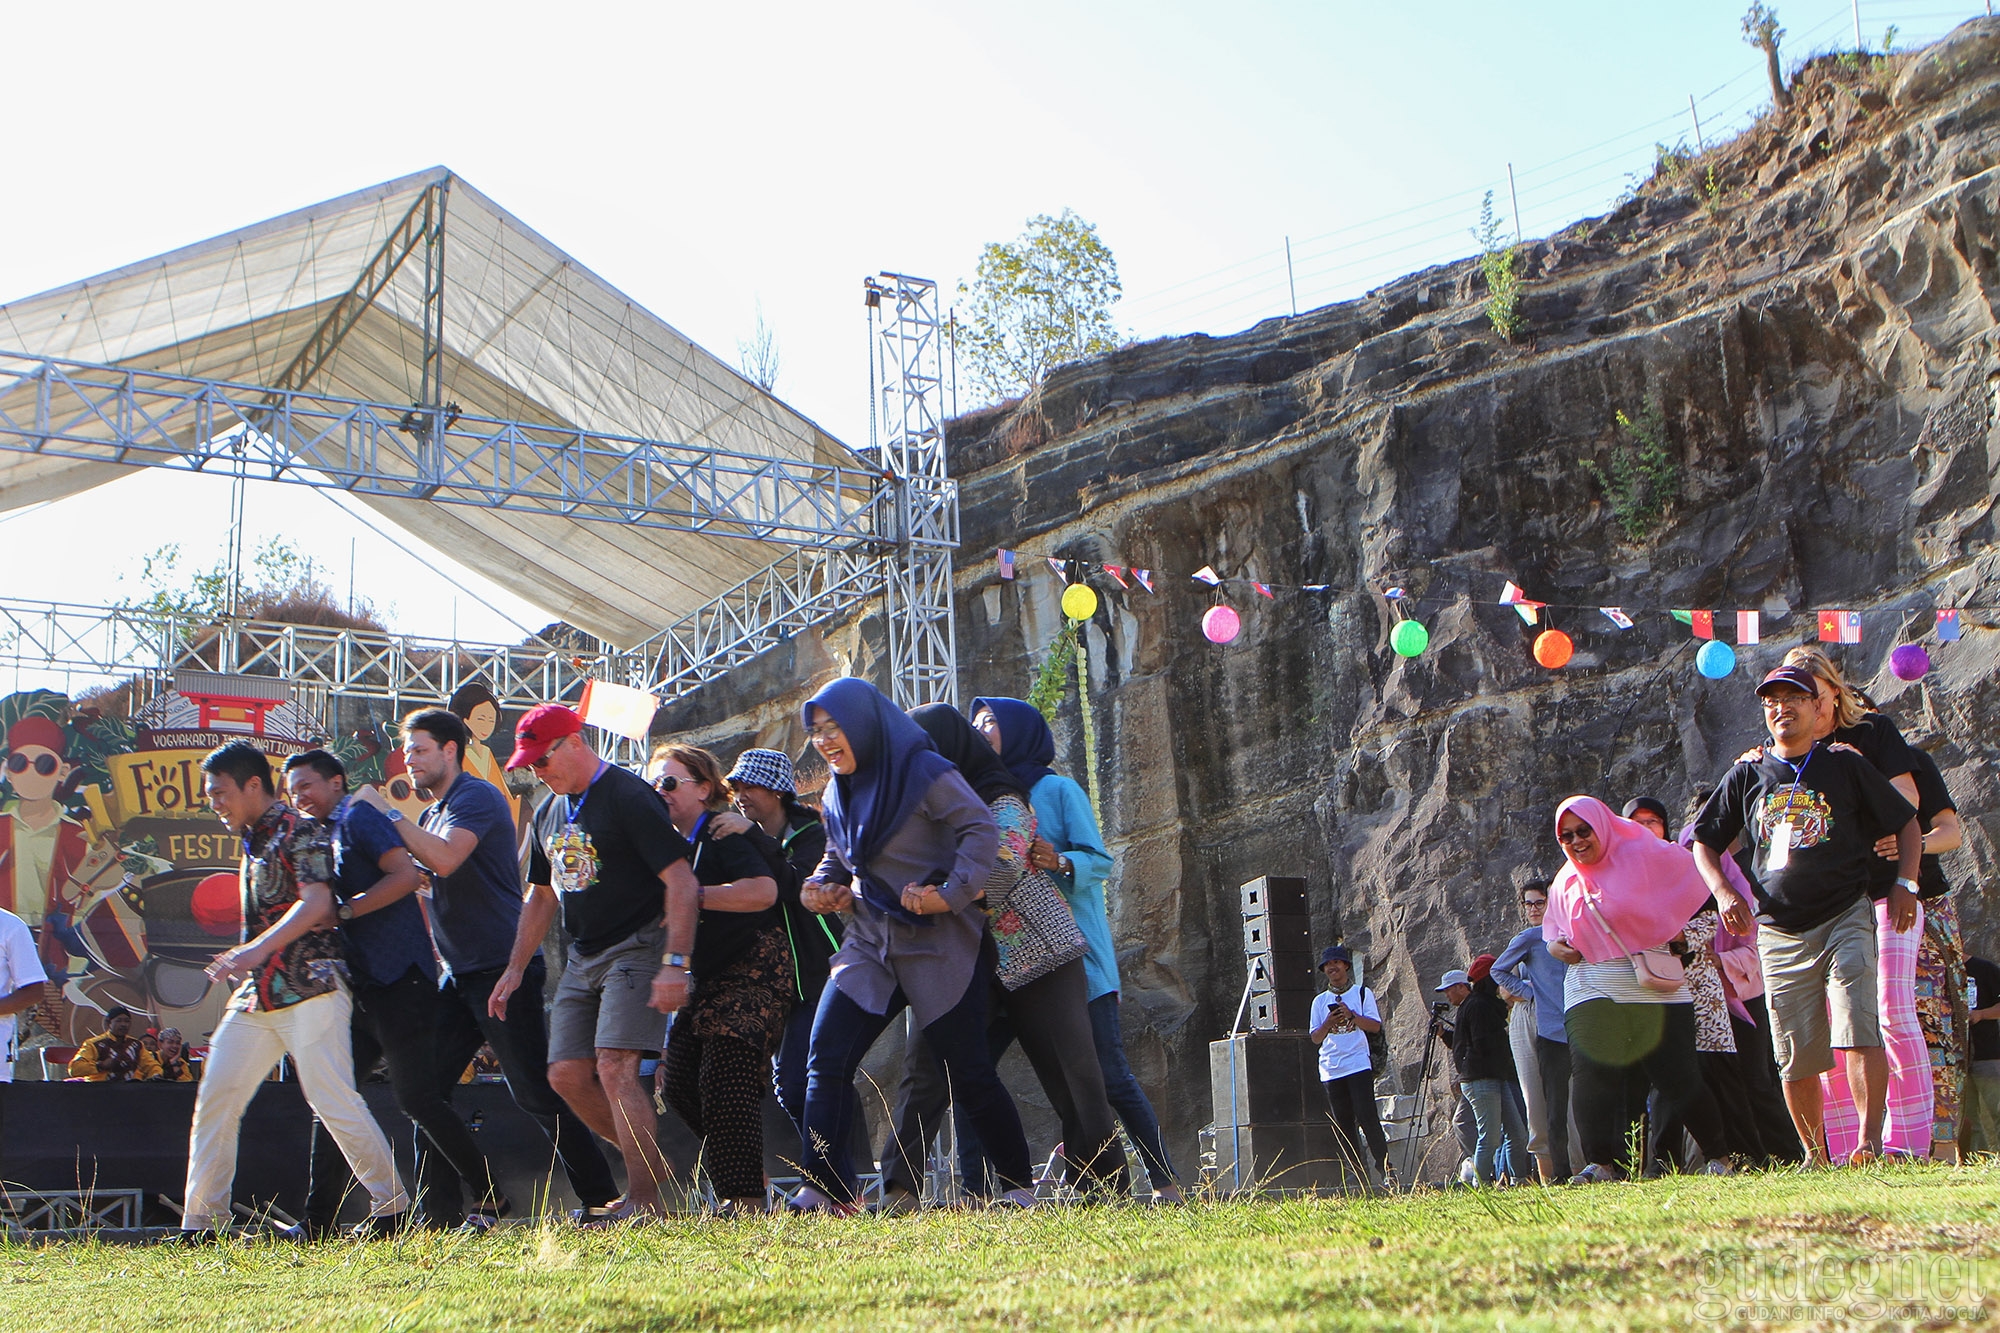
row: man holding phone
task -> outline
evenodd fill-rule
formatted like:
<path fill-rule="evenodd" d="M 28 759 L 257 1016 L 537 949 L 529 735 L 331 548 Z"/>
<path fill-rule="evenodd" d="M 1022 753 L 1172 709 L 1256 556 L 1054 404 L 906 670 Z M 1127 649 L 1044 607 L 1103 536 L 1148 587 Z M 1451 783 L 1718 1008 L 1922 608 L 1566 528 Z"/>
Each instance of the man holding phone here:
<path fill-rule="evenodd" d="M 1377 1109 L 1369 1036 L 1382 1030 L 1375 994 L 1354 982 L 1350 949 L 1336 944 L 1323 951 L 1321 968 L 1330 988 L 1316 997 L 1311 1010 L 1311 1039 L 1320 1046 L 1320 1075 L 1329 1103 L 1343 1159 L 1366 1189 L 1370 1179 L 1361 1151 L 1363 1138 L 1376 1176 L 1380 1178 L 1386 1162 L 1386 1144 Z"/>

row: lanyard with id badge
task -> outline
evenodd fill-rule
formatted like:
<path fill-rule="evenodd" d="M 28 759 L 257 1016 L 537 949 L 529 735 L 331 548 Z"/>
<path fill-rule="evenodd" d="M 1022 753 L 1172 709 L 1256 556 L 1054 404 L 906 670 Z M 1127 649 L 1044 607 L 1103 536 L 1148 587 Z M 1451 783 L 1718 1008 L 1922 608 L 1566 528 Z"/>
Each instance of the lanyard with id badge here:
<path fill-rule="evenodd" d="M 1796 765 L 1782 755 L 1771 755 L 1792 769 L 1794 781 L 1782 790 L 1782 803 L 1776 811 L 1769 811 L 1779 817 L 1769 828 L 1763 868 L 1767 871 L 1780 871 L 1788 866 L 1791 853 L 1798 840 L 1799 817 L 1812 809 L 1802 781 L 1803 774 L 1817 748 L 1815 740 L 1803 759 Z"/>

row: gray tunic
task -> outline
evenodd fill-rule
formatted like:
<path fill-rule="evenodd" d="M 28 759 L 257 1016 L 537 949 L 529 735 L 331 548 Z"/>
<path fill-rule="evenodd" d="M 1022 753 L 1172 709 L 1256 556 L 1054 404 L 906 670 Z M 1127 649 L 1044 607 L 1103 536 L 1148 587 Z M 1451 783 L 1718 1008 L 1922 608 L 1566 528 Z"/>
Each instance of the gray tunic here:
<path fill-rule="evenodd" d="M 974 899 L 983 890 L 999 851 L 999 832 L 988 809 L 956 770 L 938 776 L 918 804 L 867 867 L 897 892 L 910 883 L 932 884 L 936 871 L 951 866 L 948 882 L 939 890 L 953 911 L 909 921 L 876 910 L 857 891 L 842 945 L 831 961 L 831 977 L 842 993 L 872 1014 L 884 1014 L 899 985 L 922 1027 L 956 1007 L 972 978 L 988 920 Z M 850 886 L 855 877 L 844 857 L 830 844 L 815 878 Z"/>

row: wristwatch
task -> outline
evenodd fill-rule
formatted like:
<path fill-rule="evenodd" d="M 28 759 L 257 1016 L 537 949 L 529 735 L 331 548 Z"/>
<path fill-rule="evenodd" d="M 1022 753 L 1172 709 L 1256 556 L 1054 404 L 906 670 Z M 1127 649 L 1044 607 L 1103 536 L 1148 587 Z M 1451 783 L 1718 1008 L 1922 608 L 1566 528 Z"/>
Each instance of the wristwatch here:
<path fill-rule="evenodd" d="M 352 921 L 355 917 L 355 912 L 352 903 L 347 901 L 342 901 L 337 905 L 336 914 L 339 920 L 345 922 Z"/>
<path fill-rule="evenodd" d="M 1057 869 L 1060 874 L 1068 875 L 1072 873 L 1072 867 L 1070 862 L 1066 855 L 1058 855 L 1057 862 Z"/>
<path fill-rule="evenodd" d="M 1919 886 L 1916 881 L 1906 877 L 1898 877 L 1895 882 L 1897 886 L 1903 887 L 1913 894 L 1916 894 L 1919 890 Z"/>
<path fill-rule="evenodd" d="M 387 811 L 385 816 L 389 823 L 399 823 L 404 822 L 405 816 L 401 809 L 392 808 Z"/>
<path fill-rule="evenodd" d="M 689 969 L 690 963 L 689 956 L 683 953 L 669 952 L 663 955 L 662 962 L 662 967 L 678 967 L 685 971 Z"/>

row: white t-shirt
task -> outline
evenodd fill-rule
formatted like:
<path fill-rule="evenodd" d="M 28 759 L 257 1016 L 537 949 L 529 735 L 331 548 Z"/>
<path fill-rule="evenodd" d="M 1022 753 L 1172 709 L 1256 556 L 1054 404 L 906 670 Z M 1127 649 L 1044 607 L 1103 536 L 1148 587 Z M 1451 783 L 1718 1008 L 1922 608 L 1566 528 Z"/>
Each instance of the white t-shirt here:
<path fill-rule="evenodd" d="M 1327 1082 L 1372 1069 L 1366 1035 L 1357 1025 L 1346 1031 L 1330 1031 L 1321 1043 L 1319 1059 L 1321 1081 Z M 1316 1029 L 1326 1020 L 1337 998 L 1354 1014 L 1378 1021 L 1380 1016 L 1372 990 L 1356 985 L 1341 993 L 1321 992 L 1314 1000 L 1311 1011 L 1311 1028 Z"/>
<path fill-rule="evenodd" d="M 19 916 L 0 908 L 0 998 L 5 998 L 26 987 L 44 983 L 47 979 L 35 949 L 32 933 Z M 12 1082 L 17 1015 L 0 1016 L 0 1082 Z"/>

